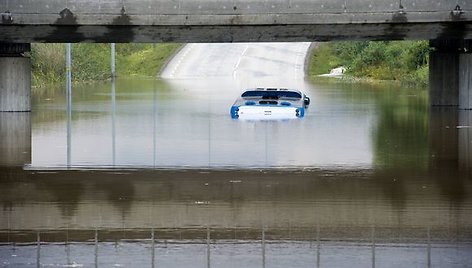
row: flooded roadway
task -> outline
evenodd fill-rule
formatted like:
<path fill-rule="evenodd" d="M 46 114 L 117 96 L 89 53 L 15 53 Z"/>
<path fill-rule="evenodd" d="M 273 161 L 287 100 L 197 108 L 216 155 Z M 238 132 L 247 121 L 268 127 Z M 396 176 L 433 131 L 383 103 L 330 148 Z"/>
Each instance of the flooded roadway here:
<path fill-rule="evenodd" d="M 377 86 L 353 85 L 320 81 L 309 83 L 298 76 L 298 70 L 307 48 L 306 44 L 254 45 L 240 44 L 232 48 L 227 45 L 213 46 L 213 53 L 198 55 L 202 48 L 194 45 L 190 54 L 184 48 L 176 58 L 177 67 L 171 62 L 167 68 L 174 73 L 161 80 L 118 80 L 114 83 L 89 84 L 73 87 L 73 113 L 70 132 L 67 127 L 64 90 L 51 88 L 34 94 L 32 114 L 0 114 L 0 200 L 3 208 L 0 213 L 0 267 L 31 267 L 48 266 L 71 267 L 420 267 L 472 267 L 472 193 L 470 139 L 470 112 L 450 109 L 428 109 L 426 90 L 401 88 L 391 85 Z M 229 107 L 244 87 L 271 86 L 275 84 L 303 89 L 313 101 L 302 120 L 243 122 L 230 119 Z M 285 62 L 288 79 L 276 69 L 282 58 Z M 221 66 L 216 56 L 223 50 L 227 56 Z M 205 65 L 215 64 L 218 75 Z M 269 73 L 253 71 L 256 65 Z"/>

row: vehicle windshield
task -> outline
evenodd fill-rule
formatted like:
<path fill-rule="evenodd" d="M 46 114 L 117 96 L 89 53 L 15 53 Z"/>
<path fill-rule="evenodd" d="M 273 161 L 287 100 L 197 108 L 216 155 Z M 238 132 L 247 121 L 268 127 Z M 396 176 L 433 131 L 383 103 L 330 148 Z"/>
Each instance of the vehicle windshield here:
<path fill-rule="evenodd" d="M 267 91 L 256 90 L 252 91 L 247 91 L 242 94 L 241 97 L 260 97 L 264 99 L 269 99 L 288 98 L 295 98 L 299 99 L 302 97 L 300 93 L 291 91 Z"/>

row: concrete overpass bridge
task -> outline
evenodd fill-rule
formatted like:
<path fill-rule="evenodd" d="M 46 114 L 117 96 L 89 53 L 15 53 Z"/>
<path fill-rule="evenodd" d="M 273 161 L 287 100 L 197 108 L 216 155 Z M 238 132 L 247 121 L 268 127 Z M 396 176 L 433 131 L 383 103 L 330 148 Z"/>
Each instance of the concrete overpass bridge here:
<path fill-rule="evenodd" d="M 30 111 L 30 60 L 19 55 L 29 50 L 29 44 L 36 42 L 226 42 L 299 41 L 360 40 L 431 40 L 431 46 L 437 49 L 431 53 L 431 104 L 454 106 L 465 109 L 472 109 L 472 94 L 468 94 L 472 87 L 472 76 L 469 70 L 472 65 L 471 46 L 472 32 L 472 3 L 468 0 L 268 0 L 196 0 L 192 1 L 178 0 L 103 0 L 99 1 L 81 0 L 76 1 L 60 0 L 0 0 L 0 111 Z"/>
<path fill-rule="evenodd" d="M 467 0 L 267 0 L 142 0 L 103 0 L 99 1 L 81 0 L 76 1 L 58 0 L 38 0 L 34 1 L 20 0 L 1 0 L 0 5 L 2 34 L 0 38 L 0 42 L 13 43 L 52 42 L 233 42 L 302 41 L 355 40 L 450 39 L 472 39 L 472 3 Z"/>

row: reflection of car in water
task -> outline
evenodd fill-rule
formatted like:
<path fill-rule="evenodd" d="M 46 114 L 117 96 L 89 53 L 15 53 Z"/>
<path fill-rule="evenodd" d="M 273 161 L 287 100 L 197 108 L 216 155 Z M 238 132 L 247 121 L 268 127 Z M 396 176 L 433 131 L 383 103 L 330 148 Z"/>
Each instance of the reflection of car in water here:
<path fill-rule="evenodd" d="M 281 88 L 256 88 L 246 90 L 235 102 L 231 108 L 230 112 L 232 119 L 283 119 L 300 118 L 304 117 L 305 109 L 310 104 L 310 99 L 300 91 L 296 90 Z"/>

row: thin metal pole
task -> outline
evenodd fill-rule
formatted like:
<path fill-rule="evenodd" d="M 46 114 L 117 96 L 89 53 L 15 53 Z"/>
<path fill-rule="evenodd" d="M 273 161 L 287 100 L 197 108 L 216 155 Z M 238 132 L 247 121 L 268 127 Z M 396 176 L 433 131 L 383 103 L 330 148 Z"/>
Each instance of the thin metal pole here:
<path fill-rule="evenodd" d="M 115 69 L 115 43 L 111 43 L 111 73 L 112 101 L 112 165 L 114 166 L 116 163 L 116 130 L 115 126 L 116 114 L 116 107 L 115 76 L 116 78 Z"/>
<path fill-rule="evenodd" d="M 66 233 L 66 239 L 65 248 L 67 261 L 67 265 L 71 265 L 70 252 L 69 235 L 68 230 Z"/>
<path fill-rule="evenodd" d="M 212 116 L 211 107 L 211 95 L 212 95 L 211 93 L 207 95 L 209 96 L 208 103 L 208 114 L 209 112 L 208 119 L 208 166 L 210 169 L 211 165 L 211 145 L 212 137 L 211 133 L 212 129 L 211 127 L 212 119 L 211 121 Z"/>
<path fill-rule="evenodd" d="M 320 266 L 320 251 L 321 247 L 320 240 L 320 228 L 318 224 L 317 226 L 317 232 L 316 236 L 317 244 L 317 268 L 321 267 Z"/>
<path fill-rule="evenodd" d="M 155 266 L 155 238 L 154 227 L 151 232 L 151 240 L 152 246 L 151 263 L 152 268 L 156 267 Z"/>
<path fill-rule="evenodd" d="M 98 268 L 98 230 L 95 230 L 95 236 L 94 240 L 95 244 L 95 267 Z"/>
<path fill-rule="evenodd" d="M 37 267 L 39 268 L 41 266 L 40 261 L 40 249 L 41 245 L 40 238 L 40 233 L 38 230 L 37 235 Z"/>
<path fill-rule="evenodd" d="M 67 166 L 69 167 L 71 164 L 71 123 L 72 117 L 71 90 L 71 44 L 67 42 L 66 47 L 66 101 L 67 123 Z"/>
<path fill-rule="evenodd" d="M 116 118 L 116 95 L 115 82 L 114 78 L 112 78 L 111 83 L 111 95 L 112 99 L 111 99 L 112 119 L 112 161 L 113 167 L 116 163 L 116 124 L 115 126 Z"/>
<path fill-rule="evenodd" d="M 428 227 L 427 230 L 427 267 L 430 268 L 431 266 L 431 240 L 430 227 Z"/>
<path fill-rule="evenodd" d="M 115 68 L 115 43 L 111 43 L 111 79 L 114 79 L 116 77 Z"/>
<path fill-rule="evenodd" d="M 207 268 L 210 268 L 211 267 L 210 256 L 210 229 L 211 228 L 207 227 Z"/>
<path fill-rule="evenodd" d="M 265 236 L 265 229 L 263 225 L 262 230 L 262 237 L 261 241 L 262 245 L 262 267 L 265 268 L 266 261 L 265 256 L 266 255 L 265 252 L 266 245 Z"/>
<path fill-rule="evenodd" d="M 156 153 L 157 141 L 156 142 L 157 133 L 156 135 L 157 124 L 156 120 L 157 116 L 157 102 L 156 104 L 157 99 L 156 84 L 156 80 L 154 77 L 153 84 L 153 167 L 157 166 L 156 165 Z"/>
<path fill-rule="evenodd" d="M 376 251 L 375 234 L 375 228 L 373 225 L 371 232 L 372 248 L 372 268 L 375 268 L 376 264 L 376 258 L 375 260 Z"/>
<path fill-rule="evenodd" d="M 264 121 L 265 133 L 265 164 L 267 168 L 268 165 L 268 124 L 270 124 L 266 121 L 265 123 Z"/>

